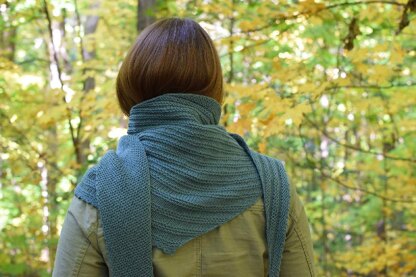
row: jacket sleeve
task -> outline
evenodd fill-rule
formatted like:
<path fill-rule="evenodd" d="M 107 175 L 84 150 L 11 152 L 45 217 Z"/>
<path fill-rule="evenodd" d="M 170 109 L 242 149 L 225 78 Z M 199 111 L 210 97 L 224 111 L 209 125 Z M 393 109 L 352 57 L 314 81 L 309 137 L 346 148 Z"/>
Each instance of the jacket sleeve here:
<path fill-rule="evenodd" d="M 80 199 L 74 196 L 66 215 L 58 243 L 56 257 L 52 277 L 65 276 L 83 276 L 87 277 L 102 276 L 109 276 L 108 269 L 100 250 L 97 236 L 98 222 L 98 213 L 96 208 Z"/>
<path fill-rule="evenodd" d="M 294 185 L 291 185 L 291 200 L 288 223 L 288 227 L 286 235 L 285 247 L 282 256 L 280 271 L 280 277 L 293 276 L 303 276 L 305 277 L 309 276 L 314 277 L 316 274 L 314 265 L 313 248 L 309 225 L 304 207 L 297 193 Z"/>

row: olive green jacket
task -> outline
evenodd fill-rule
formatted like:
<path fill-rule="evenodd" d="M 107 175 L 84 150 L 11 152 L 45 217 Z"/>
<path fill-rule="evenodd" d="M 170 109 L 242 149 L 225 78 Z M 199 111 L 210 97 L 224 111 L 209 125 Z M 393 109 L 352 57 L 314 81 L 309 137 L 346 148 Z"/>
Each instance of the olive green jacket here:
<path fill-rule="evenodd" d="M 183 277 L 210 276 L 214 277 L 229 276 L 249 277 L 268 276 L 268 266 L 267 243 L 265 239 L 265 222 L 263 201 L 261 197 L 254 205 L 229 222 L 201 236 L 194 239 L 178 249 L 174 255 L 170 256 L 155 248 L 153 254 L 154 277 Z M 105 246 L 101 221 L 96 208 L 74 196 L 68 210 L 62 229 L 58 245 L 54 267 L 53 276 L 61 277 L 80 276 L 90 277 L 101 276 L 109 276 L 108 265 L 108 254 Z M 280 276 L 300 277 L 305 276 L 315 276 L 312 245 L 308 222 L 304 208 L 293 186 L 291 186 L 291 200 L 284 252 L 282 258 Z"/>

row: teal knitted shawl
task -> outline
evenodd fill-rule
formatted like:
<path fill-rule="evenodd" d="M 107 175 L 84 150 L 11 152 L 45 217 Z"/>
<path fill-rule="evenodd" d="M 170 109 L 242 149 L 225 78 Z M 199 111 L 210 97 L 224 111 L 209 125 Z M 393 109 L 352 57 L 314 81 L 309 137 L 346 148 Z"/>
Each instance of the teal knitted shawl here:
<path fill-rule="evenodd" d="M 289 204 L 289 185 L 283 165 L 279 160 L 260 154 L 250 149 L 239 135 L 226 132 L 224 127 L 218 125 L 221 114 L 221 107 L 215 99 L 205 96 L 188 93 L 168 93 L 136 104 L 131 110 L 127 135 L 121 137 L 116 151 L 110 150 L 101 159 L 98 164 L 88 170 L 75 190 L 75 195 L 98 209 L 102 221 L 105 241 L 109 256 L 109 269 L 112 276 L 153 276 L 152 257 L 152 248 L 156 247 L 168 254 L 172 254 L 180 247 L 189 241 L 231 220 L 255 203 L 260 197 L 264 199 L 269 263 L 269 276 L 278 276 L 286 232 Z"/>

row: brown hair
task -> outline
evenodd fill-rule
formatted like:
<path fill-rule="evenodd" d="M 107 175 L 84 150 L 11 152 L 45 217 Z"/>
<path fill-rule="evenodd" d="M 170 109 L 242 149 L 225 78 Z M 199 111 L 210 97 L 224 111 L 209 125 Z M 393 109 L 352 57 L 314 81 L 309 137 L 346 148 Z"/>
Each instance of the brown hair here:
<path fill-rule="evenodd" d="M 128 116 L 132 107 L 141 102 L 169 92 L 192 93 L 205 95 L 213 98 L 222 104 L 223 100 L 223 80 L 221 66 L 218 55 L 212 40 L 204 29 L 197 23 L 190 19 L 170 18 L 155 22 L 143 30 L 129 51 L 123 62 L 117 77 L 116 86 L 117 96 L 121 110 Z"/>

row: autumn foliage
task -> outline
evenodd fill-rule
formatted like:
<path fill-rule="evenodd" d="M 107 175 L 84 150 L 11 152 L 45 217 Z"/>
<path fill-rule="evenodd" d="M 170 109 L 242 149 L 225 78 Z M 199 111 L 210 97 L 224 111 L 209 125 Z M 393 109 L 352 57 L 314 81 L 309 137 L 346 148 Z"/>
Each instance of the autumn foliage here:
<path fill-rule="evenodd" d="M 114 148 L 119 137 L 125 133 L 126 121 L 118 107 L 115 96 L 115 80 L 121 61 L 138 34 L 137 14 L 150 21 L 169 16 L 183 16 L 195 19 L 210 33 L 220 53 L 224 74 L 226 97 L 221 123 L 230 131 L 242 135 L 254 149 L 285 161 L 291 182 L 296 184 L 310 219 L 319 276 L 416 276 L 416 266 L 416 0 L 375 1 L 369 0 L 291 0 L 244 1 L 236 0 L 188 1 L 111 1 L 59 0 L 27 1 L 11 0 L 0 3 L 0 272 L 0 276 L 48 276 L 52 267 L 59 232 L 75 186 L 85 170 L 110 148 Z"/>

